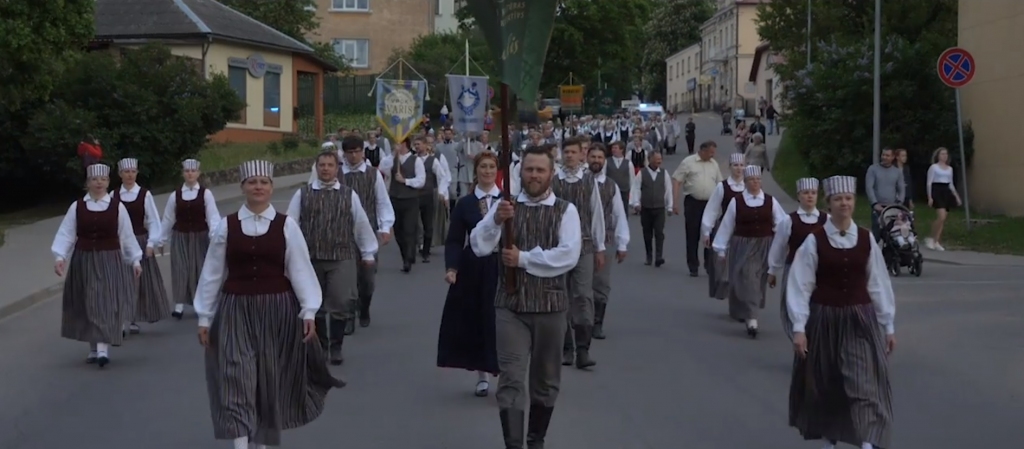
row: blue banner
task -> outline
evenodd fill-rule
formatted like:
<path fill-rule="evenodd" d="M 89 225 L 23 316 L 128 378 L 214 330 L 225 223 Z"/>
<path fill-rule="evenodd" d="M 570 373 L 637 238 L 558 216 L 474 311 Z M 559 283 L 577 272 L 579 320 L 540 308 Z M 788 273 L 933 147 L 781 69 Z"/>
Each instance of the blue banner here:
<path fill-rule="evenodd" d="M 483 131 L 489 101 L 488 78 L 484 76 L 471 76 L 448 74 L 447 79 L 450 93 L 451 113 L 451 122 L 454 129 L 461 133 L 478 133 Z"/>
<path fill-rule="evenodd" d="M 376 83 L 376 114 L 378 122 L 396 143 L 403 141 L 414 132 L 422 119 L 425 94 L 427 87 L 426 82 L 421 80 L 392 80 L 378 79 Z"/>

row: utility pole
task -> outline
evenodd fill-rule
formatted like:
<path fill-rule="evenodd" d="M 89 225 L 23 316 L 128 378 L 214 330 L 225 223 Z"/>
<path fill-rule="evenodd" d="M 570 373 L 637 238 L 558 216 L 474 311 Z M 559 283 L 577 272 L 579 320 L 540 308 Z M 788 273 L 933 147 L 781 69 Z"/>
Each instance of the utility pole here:
<path fill-rule="evenodd" d="M 879 161 L 881 146 L 880 136 L 881 130 L 881 53 L 882 49 L 881 40 L 881 30 L 882 22 L 881 18 L 882 8 L 882 0 L 875 0 L 875 24 L 874 47 L 874 79 L 873 130 L 873 135 L 872 160 L 876 165 Z"/>
<path fill-rule="evenodd" d="M 807 45 L 806 52 L 807 62 L 807 66 L 810 67 L 811 63 L 812 41 L 811 28 L 812 30 L 812 0 L 808 0 L 807 5 Z"/>

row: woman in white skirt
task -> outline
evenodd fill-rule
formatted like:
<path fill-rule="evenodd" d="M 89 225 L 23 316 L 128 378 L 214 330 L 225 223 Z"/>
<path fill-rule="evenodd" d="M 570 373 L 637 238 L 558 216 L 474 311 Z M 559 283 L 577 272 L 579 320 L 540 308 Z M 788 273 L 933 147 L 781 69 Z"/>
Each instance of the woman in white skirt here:
<path fill-rule="evenodd" d="M 730 176 L 716 186 L 704 210 L 701 220 L 701 233 L 703 244 L 706 248 L 705 253 L 705 267 L 709 281 L 709 296 L 721 300 L 727 299 L 728 294 L 728 266 L 727 259 L 711 257 L 711 243 L 714 239 L 720 225 L 722 216 L 730 203 L 735 197 L 740 197 L 745 188 L 743 173 L 746 165 L 743 153 L 732 153 L 730 157 Z"/>
<path fill-rule="evenodd" d="M 797 193 L 799 204 L 798 210 L 788 214 L 786 219 L 776 229 L 769 255 L 768 284 L 772 289 L 776 286 L 779 274 L 782 273 L 780 306 L 783 329 L 792 341 L 792 324 L 789 320 L 788 311 L 786 304 L 786 282 L 796 251 L 810 233 L 822 227 L 827 219 L 827 214 L 817 210 L 819 182 L 816 178 L 802 178 L 797 180 Z"/>
<path fill-rule="evenodd" d="M 747 335 L 756 339 L 759 328 L 757 320 L 758 310 L 765 308 L 768 262 L 768 255 L 776 227 L 787 218 L 780 204 L 761 190 L 761 167 L 749 164 L 744 170 L 745 191 L 729 203 L 712 245 L 719 259 L 724 260 L 728 251 L 729 315 L 738 321 L 746 323 Z"/>
<path fill-rule="evenodd" d="M 175 305 L 172 316 L 180 320 L 183 316 L 186 305 L 191 306 L 202 269 L 212 232 L 221 219 L 214 196 L 209 190 L 199 184 L 200 170 L 200 162 L 194 159 L 189 159 L 182 162 L 183 185 L 169 196 L 165 209 L 161 226 L 162 233 L 160 241 L 161 253 L 167 241 L 171 241 L 172 294 Z"/>
<path fill-rule="evenodd" d="M 835 176 L 823 181 L 830 216 L 824 225 L 810 234 L 796 252 L 787 282 L 787 309 L 792 326 L 795 355 L 789 398 L 789 422 L 806 440 L 826 440 L 825 449 L 833 449 L 839 441 L 866 449 L 889 448 L 893 416 L 887 359 L 895 347 L 894 325 L 895 299 L 883 255 L 869 230 L 853 224 L 857 179 L 849 176 Z"/>
<path fill-rule="evenodd" d="M 135 158 L 125 158 L 118 162 L 118 170 L 122 183 L 120 189 L 112 196 L 121 203 L 127 211 L 139 246 L 145 250 L 141 263 L 142 271 L 137 284 L 135 300 L 128 303 L 126 310 L 130 314 L 126 316 L 130 321 L 129 330 L 130 334 L 138 334 L 140 330 L 137 322 L 155 323 L 170 316 L 171 308 L 160 269 L 154 255 L 154 248 L 158 246 L 161 236 L 160 217 L 153 197 L 150 191 L 137 184 L 138 162 Z"/>
<path fill-rule="evenodd" d="M 86 362 L 98 364 L 101 368 L 109 363 L 109 346 L 119 346 L 123 338 L 123 326 L 127 318 L 125 307 L 135 299 L 133 276 L 126 266 L 133 267 L 135 278 L 141 274 L 142 251 L 133 232 L 128 212 L 120 202 L 107 193 L 110 169 L 107 165 L 95 164 L 87 167 L 87 194 L 70 206 L 56 234 L 51 250 L 56 259 L 55 273 L 59 276 L 67 275 L 64 285 L 62 312 L 61 337 L 89 343 L 91 348 Z"/>
<path fill-rule="evenodd" d="M 322 292 L 311 262 L 307 245 L 299 227 L 293 219 L 277 212 L 271 204 L 273 164 L 265 161 L 251 161 L 242 165 L 240 170 L 246 202 L 239 211 L 220 220 L 211 241 L 194 303 L 199 319 L 198 341 L 206 348 L 206 374 L 215 438 L 233 440 L 235 449 L 280 445 L 281 430 L 300 427 L 315 420 L 322 412 L 326 395 L 330 389 L 343 387 L 344 383 L 329 374 L 323 347 L 317 341 L 314 317 L 322 302 Z"/>

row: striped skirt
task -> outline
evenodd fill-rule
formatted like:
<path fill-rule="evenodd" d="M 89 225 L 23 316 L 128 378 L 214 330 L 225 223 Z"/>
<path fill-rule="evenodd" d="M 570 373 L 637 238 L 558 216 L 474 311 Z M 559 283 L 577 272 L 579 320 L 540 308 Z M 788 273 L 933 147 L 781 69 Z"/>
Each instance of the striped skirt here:
<path fill-rule="evenodd" d="M 709 282 L 709 296 L 716 299 L 723 300 L 728 297 L 729 287 L 729 274 L 728 267 L 729 251 L 727 251 L 725 259 L 717 257 L 714 251 L 708 251 L 706 259 L 712 260 L 705 260 L 705 264 Z M 710 240 L 713 241 L 718 228 L 717 225 L 710 235 Z"/>
<path fill-rule="evenodd" d="M 773 237 L 762 237 L 752 238 L 733 236 L 729 244 L 729 251 L 727 255 L 729 278 L 729 313 L 732 318 L 744 321 L 757 318 L 757 309 L 765 308 L 765 302 L 767 278 L 768 256 Z"/>
<path fill-rule="evenodd" d="M 877 322 L 873 305 L 869 304 L 845 307 L 830 307 L 812 303 L 806 329 L 808 352 L 806 358 L 795 357 L 789 397 L 789 422 L 807 440 L 827 439 L 858 446 L 866 442 L 878 447 L 889 448 L 893 414 L 884 336 Z"/>
<path fill-rule="evenodd" d="M 786 264 L 781 278 L 776 279 L 777 284 L 780 284 L 780 301 L 781 321 L 783 329 L 788 338 L 792 341 L 793 339 L 792 322 L 788 314 L 786 293 L 787 293 L 788 276 L 791 268 L 791 264 Z"/>
<path fill-rule="evenodd" d="M 172 285 L 173 299 L 176 304 L 192 305 L 203 266 L 209 244 L 209 233 L 206 231 L 190 233 L 174 231 L 172 237 L 171 261 L 172 275 Z"/>
<path fill-rule="evenodd" d="M 312 422 L 321 414 L 328 391 L 345 385 L 328 372 L 323 348 L 315 338 L 308 343 L 303 342 L 303 321 L 299 318 L 300 306 L 294 294 L 290 293 L 248 296 L 244 295 L 220 294 L 218 310 L 210 327 L 210 344 L 205 356 L 206 375 L 215 439 L 249 438 L 251 444 L 279 446 L 281 430 L 296 428 Z"/>
<path fill-rule="evenodd" d="M 122 326 L 128 318 L 125 312 L 125 306 L 134 302 L 135 296 L 134 284 L 130 267 L 126 267 L 120 249 L 109 251 L 81 251 L 74 254 L 69 264 L 63 292 L 61 334 L 63 338 L 92 343 L 104 343 L 119 346 L 122 342 Z"/>
<path fill-rule="evenodd" d="M 138 291 L 137 302 L 133 304 L 134 312 L 132 321 L 154 323 L 170 316 L 171 307 L 157 259 L 144 255 L 141 264 L 142 273 L 137 283 Z M 147 235 L 137 236 L 139 246 L 145 250 L 147 243 Z"/>

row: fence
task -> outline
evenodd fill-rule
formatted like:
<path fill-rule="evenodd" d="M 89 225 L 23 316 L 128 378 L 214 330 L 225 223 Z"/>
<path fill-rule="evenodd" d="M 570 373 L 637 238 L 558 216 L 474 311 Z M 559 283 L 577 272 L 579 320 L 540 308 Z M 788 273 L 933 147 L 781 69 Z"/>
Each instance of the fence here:
<path fill-rule="evenodd" d="M 356 75 L 354 76 L 328 76 L 324 78 L 324 115 L 339 114 L 375 114 L 375 97 L 372 91 L 377 75 Z"/>

